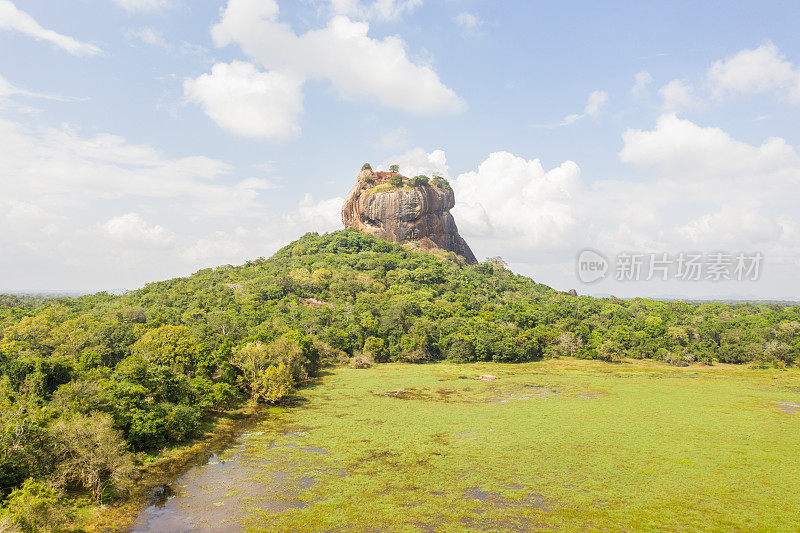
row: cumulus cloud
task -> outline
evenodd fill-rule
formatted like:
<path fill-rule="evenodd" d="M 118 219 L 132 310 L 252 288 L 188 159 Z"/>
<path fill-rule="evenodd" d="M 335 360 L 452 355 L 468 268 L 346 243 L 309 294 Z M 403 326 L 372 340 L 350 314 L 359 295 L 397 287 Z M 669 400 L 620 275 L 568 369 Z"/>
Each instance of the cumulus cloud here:
<path fill-rule="evenodd" d="M 448 169 L 445 152 L 442 150 L 435 150 L 429 153 L 421 148 L 415 148 L 404 153 L 396 155 L 390 158 L 379 167 L 380 169 L 387 170 L 390 165 L 397 164 L 402 174 L 411 177 L 422 174 L 430 176 L 437 175 L 444 177 L 448 177 Z"/>
<path fill-rule="evenodd" d="M 647 71 L 644 70 L 637 73 L 634 77 L 634 84 L 631 91 L 634 96 L 638 96 L 644 91 L 646 87 L 652 83 L 653 79 L 652 75 Z"/>
<path fill-rule="evenodd" d="M 240 226 L 230 232 L 222 231 L 216 231 L 209 235 L 198 239 L 183 250 L 179 254 L 182 259 L 193 264 L 211 264 L 215 265 L 239 263 L 253 258 L 251 251 L 245 243 L 251 238 L 251 232 Z"/>
<path fill-rule="evenodd" d="M 782 236 L 782 229 L 778 221 L 774 218 L 761 213 L 756 209 L 740 206 L 733 206 L 725 205 L 718 211 L 702 215 L 675 229 L 676 233 L 685 240 L 688 246 L 699 247 L 706 249 L 719 249 L 728 248 L 733 249 L 744 244 L 749 249 L 758 249 L 776 242 Z"/>
<path fill-rule="evenodd" d="M 345 199 L 341 197 L 336 197 L 318 201 L 314 201 L 313 196 L 307 193 L 299 203 L 296 209 L 285 215 L 286 219 L 293 224 L 307 227 L 309 226 L 317 228 L 315 231 L 330 231 L 338 228 L 342 225 L 341 220 L 341 210 Z"/>
<path fill-rule="evenodd" d="M 9 0 L 0 0 L 0 29 L 20 32 L 39 40 L 43 40 L 51 43 L 57 47 L 77 56 L 96 55 L 102 52 L 100 48 L 92 44 L 79 41 L 73 38 L 42 27 L 27 13 L 19 9 Z"/>
<path fill-rule="evenodd" d="M 593 91 L 589 96 L 587 103 L 584 110 L 584 114 L 594 118 L 599 114 L 600 110 L 608 100 L 608 93 L 604 91 Z"/>
<path fill-rule="evenodd" d="M 800 103 L 800 67 L 794 65 L 781 54 L 777 47 L 769 41 L 756 48 L 743 50 L 725 59 L 715 62 L 707 73 L 708 84 L 716 98 L 729 94 L 752 94 L 768 92 L 775 92 L 788 101 L 794 103 Z"/>
<path fill-rule="evenodd" d="M 231 171 L 231 166 L 221 161 L 201 156 L 166 158 L 151 146 L 133 144 L 118 136 L 106 134 L 85 137 L 72 128 L 30 128 L 6 119 L 0 119 L 0 197 L 28 201 L 43 207 L 59 209 L 90 206 L 92 201 L 108 201 L 130 197 L 171 200 L 178 203 L 181 210 L 190 213 L 197 210 L 215 214 L 245 214 L 259 211 L 258 192 L 272 186 L 268 181 L 252 178 L 229 184 L 221 182 Z"/>
<path fill-rule="evenodd" d="M 546 172 L 538 159 L 527 160 L 507 152 L 495 152 L 479 165 L 477 170 L 461 174 L 452 183 L 458 202 L 454 215 L 467 234 L 525 244 L 529 247 L 546 247 L 556 245 L 574 230 L 578 219 L 574 210 L 574 200 L 581 189 L 580 170 L 575 163 L 568 161 Z"/>
<path fill-rule="evenodd" d="M 259 72 L 253 64 L 238 61 L 230 63 L 218 63 L 213 66 L 211 74 L 204 74 L 195 79 L 187 79 L 184 83 L 184 93 L 188 100 L 199 103 L 207 115 L 222 128 L 241 136 L 253 138 L 261 138 L 273 141 L 284 141 L 298 137 L 301 130 L 296 121 L 303 110 L 301 83 L 296 77 L 277 71 Z"/>
<path fill-rule="evenodd" d="M 134 245 L 157 246 L 164 246 L 170 244 L 174 239 L 174 235 L 169 232 L 159 225 L 150 225 L 137 213 L 127 213 L 127 214 L 112 218 L 103 225 L 103 229 L 115 240 L 128 244 Z"/>
<path fill-rule="evenodd" d="M 800 158 L 795 150 L 783 139 L 775 137 L 766 139 L 760 146 L 754 146 L 734 139 L 720 128 L 700 126 L 688 120 L 680 119 L 674 114 L 664 114 L 657 120 L 655 129 L 648 131 L 629 129 L 623 135 L 624 146 L 619 155 L 623 163 L 630 163 L 677 182 L 692 184 L 712 182 L 718 186 L 717 180 L 735 180 L 757 184 L 760 190 L 765 191 L 800 181 Z"/>
<path fill-rule="evenodd" d="M 265 215 L 258 223 L 247 228 L 240 226 L 228 231 L 215 231 L 194 241 L 183 249 L 179 255 L 183 261 L 196 266 L 216 266 L 222 264 L 236 264 L 255 257 L 268 255 L 307 232 L 312 231 L 322 233 L 342 229 L 341 208 L 345 198 L 337 197 L 315 201 L 311 194 L 306 194 L 293 209 L 286 212 Z"/>
<path fill-rule="evenodd" d="M 433 68 L 427 64 L 413 62 L 407 55 L 404 42 L 398 36 L 390 36 L 381 40 L 368 37 L 369 23 L 356 22 L 343 15 L 333 17 L 325 28 L 310 30 L 303 34 L 296 34 L 287 23 L 279 21 L 279 9 L 275 0 L 229 0 L 222 13 L 220 22 L 212 27 L 212 35 L 217 46 L 239 44 L 245 53 L 266 69 L 280 71 L 299 80 L 320 79 L 328 80 L 342 97 L 353 100 L 364 99 L 374 101 L 387 106 L 422 115 L 461 112 L 466 106 L 453 90 L 442 83 Z"/>
<path fill-rule="evenodd" d="M 598 90 L 590 93 L 582 114 L 575 114 L 567 115 L 563 120 L 561 124 L 563 126 L 569 125 L 586 117 L 597 118 L 602 107 L 607 103 L 609 96 L 607 92 Z"/>
<path fill-rule="evenodd" d="M 651 198 L 648 202 L 660 214 L 657 219 L 660 228 L 657 232 L 659 246 L 720 248 L 763 251 L 772 261 L 797 262 L 797 253 L 788 251 L 787 243 L 798 223 L 795 206 L 800 199 L 800 154 L 783 139 L 775 137 L 766 139 L 760 145 L 752 145 L 735 139 L 719 128 L 701 126 L 687 120 L 678 119 L 674 114 L 665 114 L 658 119 L 655 128 L 649 131 L 629 130 L 623 135 L 624 146 L 619 155 L 621 160 L 642 170 L 652 179 L 629 188 L 630 196 Z"/>
<path fill-rule="evenodd" d="M 613 256 L 621 251 L 660 252 L 702 251 L 763 252 L 775 277 L 760 289 L 764 295 L 779 294 L 788 274 L 800 264 L 796 243 L 800 230 L 796 206 L 800 199 L 800 154 L 782 138 L 769 138 L 758 144 L 743 143 L 719 128 L 702 126 L 669 113 L 660 116 L 651 130 L 626 130 L 619 158 L 632 172 L 631 180 L 583 180 L 579 166 L 570 160 L 546 170 L 538 159 L 527 159 L 508 152 L 492 152 L 475 168 L 450 180 L 457 196 L 453 214 L 460 231 L 479 257 L 502 255 L 517 269 L 565 290 L 574 285 L 573 262 L 577 252 L 588 245 Z M 654 290 L 656 294 L 725 294 L 737 290 L 730 287 L 688 286 L 652 289 L 641 286 L 622 288 L 611 281 L 599 291 L 631 295 Z M 418 163 L 416 168 L 431 173 L 434 165 L 446 176 L 447 166 L 444 152 L 416 149 L 409 152 Z"/>
<path fill-rule="evenodd" d="M 371 2 L 363 2 L 359 0 L 331 0 L 331 8 L 334 14 L 343 15 L 354 18 L 364 20 L 372 19 L 380 21 L 392 21 L 397 20 L 412 12 L 422 5 L 422 0 L 375 0 Z"/>
<path fill-rule="evenodd" d="M 681 80 L 673 80 L 660 89 L 659 93 L 663 99 L 663 103 L 662 107 L 667 111 L 676 111 L 676 110 L 697 108 L 702 106 L 702 100 L 695 95 L 693 87 L 685 81 Z"/>
<path fill-rule="evenodd" d="M 327 231 L 342 227 L 339 212 L 343 199 L 339 197 L 317 200 L 307 195 L 293 207 L 269 210 L 264 192 L 275 186 L 267 180 L 255 177 L 235 178 L 233 168 L 225 162 L 201 156 L 167 157 L 151 146 L 135 144 L 112 134 L 84 135 L 74 128 L 34 128 L 0 117 L 0 250 L 0 271 L 4 272 L 1 289 L 112 289 L 136 287 L 147 281 L 187 274 L 199 268 L 268 255 L 306 231 Z"/>
<path fill-rule="evenodd" d="M 171 0 L 112 0 L 115 4 L 130 13 L 141 13 L 159 10 L 170 6 L 172 2 Z"/>

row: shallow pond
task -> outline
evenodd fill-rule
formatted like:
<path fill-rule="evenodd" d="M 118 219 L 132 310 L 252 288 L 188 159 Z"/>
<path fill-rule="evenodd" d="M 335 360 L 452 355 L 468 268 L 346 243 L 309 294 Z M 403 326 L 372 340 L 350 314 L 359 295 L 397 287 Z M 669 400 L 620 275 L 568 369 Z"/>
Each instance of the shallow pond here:
<path fill-rule="evenodd" d="M 242 531 L 252 524 L 252 517 L 261 513 L 274 514 L 305 506 L 306 502 L 298 496 L 311 486 L 313 478 L 297 474 L 298 461 L 288 456 L 325 453 L 324 449 L 303 445 L 303 430 L 290 430 L 277 420 L 263 422 L 255 431 L 242 434 L 225 450 L 212 454 L 206 463 L 191 468 L 170 485 L 164 485 L 154 488 L 149 497 L 149 505 L 144 509 L 133 527 L 133 533 L 233 532 Z"/>

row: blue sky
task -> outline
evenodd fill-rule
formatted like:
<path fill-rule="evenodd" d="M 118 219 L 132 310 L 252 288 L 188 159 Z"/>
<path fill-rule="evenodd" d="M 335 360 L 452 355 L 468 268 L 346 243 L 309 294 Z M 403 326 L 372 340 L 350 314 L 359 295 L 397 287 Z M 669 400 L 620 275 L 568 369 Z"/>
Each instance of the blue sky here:
<path fill-rule="evenodd" d="M 406 171 L 447 174 L 457 191 L 456 222 L 478 257 L 501 256 L 517 271 L 559 288 L 622 295 L 800 297 L 800 219 L 796 208 L 800 195 L 800 42 L 796 38 L 800 7 L 794 2 L 615 2 L 493 2 L 462 0 L 316 0 L 300 1 L 78 0 L 68 3 L 0 0 L 0 247 L 1 290 L 91 290 L 128 288 L 212 266 L 268 255 L 306 231 L 330 231 L 341 227 L 338 210 L 364 160 L 378 166 L 396 162 Z M 575 276 L 575 256 L 588 246 L 612 259 L 620 253 L 762 252 L 765 260 L 758 282 L 618 282 L 612 278 L 583 286 Z"/>

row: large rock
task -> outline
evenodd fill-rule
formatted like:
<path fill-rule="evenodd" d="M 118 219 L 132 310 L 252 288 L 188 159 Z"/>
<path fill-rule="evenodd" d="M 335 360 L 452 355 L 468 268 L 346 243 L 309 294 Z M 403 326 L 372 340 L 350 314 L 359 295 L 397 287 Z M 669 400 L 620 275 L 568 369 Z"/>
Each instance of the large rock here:
<path fill-rule="evenodd" d="M 459 234 L 450 210 L 454 205 L 454 193 L 447 184 L 438 186 L 427 184 L 411 187 L 407 178 L 403 177 L 403 187 L 394 187 L 388 181 L 398 173 L 390 172 L 374 172 L 370 169 L 364 169 L 359 174 L 357 182 L 348 195 L 342 209 L 342 220 L 345 227 L 357 229 L 387 240 L 400 243 L 416 242 L 424 249 L 441 249 L 454 252 L 471 264 L 478 262 L 467 244 Z"/>

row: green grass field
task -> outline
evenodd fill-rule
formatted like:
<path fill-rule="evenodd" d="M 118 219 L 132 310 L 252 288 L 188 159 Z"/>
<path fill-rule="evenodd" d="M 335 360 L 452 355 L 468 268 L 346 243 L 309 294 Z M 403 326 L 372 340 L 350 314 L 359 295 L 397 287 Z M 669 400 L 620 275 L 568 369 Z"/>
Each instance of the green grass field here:
<path fill-rule="evenodd" d="M 221 457 L 224 469 L 213 463 L 181 479 L 175 504 L 211 525 L 220 517 L 259 530 L 527 530 L 539 527 L 572 530 L 798 530 L 800 524 L 800 371 L 757 370 L 728 366 L 676 368 L 653 362 L 606 363 L 563 359 L 524 364 L 417 365 L 387 364 L 364 370 L 344 368 L 332 370 L 315 386 L 300 391 L 297 406 L 273 410 L 268 421 Z M 491 383 L 473 379 L 482 373 L 500 377 Z M 219 517 L 208 516 L 209 508 L 218 509 Z"/>

